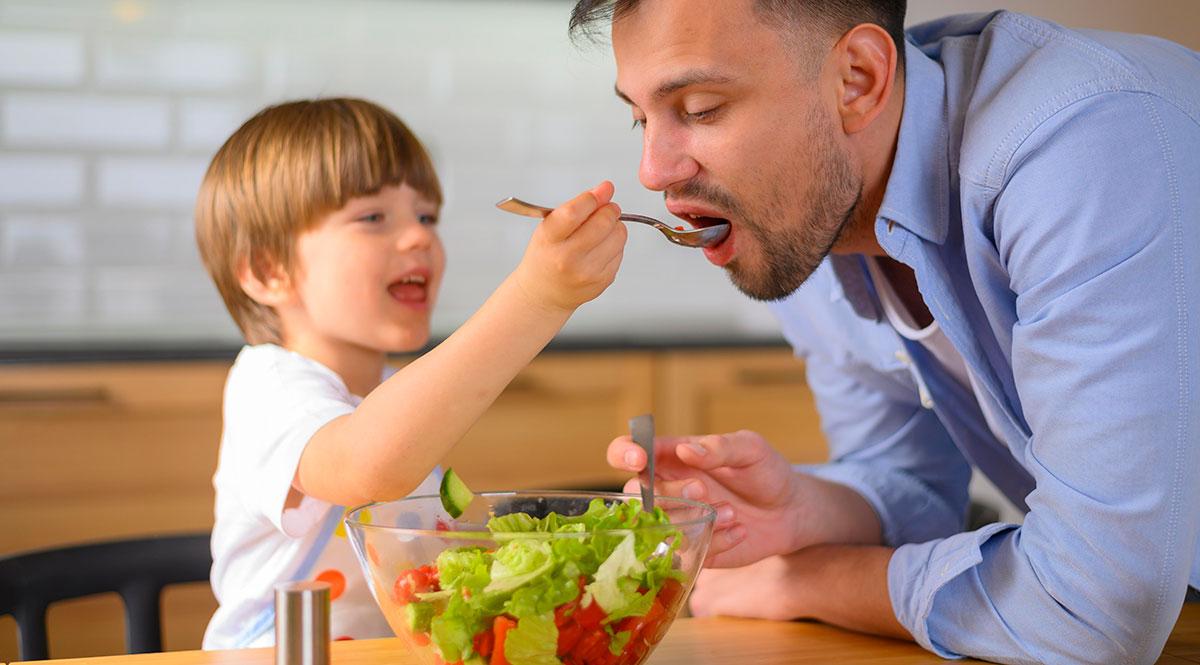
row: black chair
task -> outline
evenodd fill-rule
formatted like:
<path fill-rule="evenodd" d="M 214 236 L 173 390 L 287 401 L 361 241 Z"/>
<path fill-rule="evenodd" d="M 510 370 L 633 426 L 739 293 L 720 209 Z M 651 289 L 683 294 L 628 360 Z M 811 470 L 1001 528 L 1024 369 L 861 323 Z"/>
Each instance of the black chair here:
<path fill-rule="evenodd" d="M 49 658 L 45 617 L 48 606 L 57 601 L 116 591 L 125 605 L 127 653 L 161 652 L 160 592 L 167 585 L 208 580 L 212 563 L 210 551 L 210 533 L 201 533 L 117 540 L 34 551 L 0 557 L 0 616 L 11 614 L 18 624 L 20 660 L 39 660 Z"/>

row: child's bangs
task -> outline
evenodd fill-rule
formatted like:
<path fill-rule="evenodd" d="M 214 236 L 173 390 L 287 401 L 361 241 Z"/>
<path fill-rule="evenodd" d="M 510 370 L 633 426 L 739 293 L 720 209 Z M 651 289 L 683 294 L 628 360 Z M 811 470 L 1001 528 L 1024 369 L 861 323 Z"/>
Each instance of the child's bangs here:
<path fill-rule="evenodd" d="M 316 125 L 325 128 L 323 163 L 317 178 L 313 201 L 322 212 L 339 209 L 352 199 L 376 193 L 385 186 L 407 185 L 440 207 L 442 200 L 441 188 L 430 157 L 420 142 L 396 116 L 378 106 L 357 100 L 337 100 L 324 109 L 337 117 L 324 119 Z"/>

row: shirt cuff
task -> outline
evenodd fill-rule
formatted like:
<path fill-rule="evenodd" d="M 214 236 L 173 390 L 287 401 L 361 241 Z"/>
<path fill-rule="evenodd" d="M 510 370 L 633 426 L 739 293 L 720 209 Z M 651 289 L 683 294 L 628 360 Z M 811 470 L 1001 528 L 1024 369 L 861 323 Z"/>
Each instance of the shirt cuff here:
<path fill-rule="evenodd" d="M 1018 527 L 1010 524 L 992 524 L 977 530 L 930 542 L 904 545 L 895 550 L 888 566 L 888 587 L 894 613 L 899 621 L 911 634 L 918 644 L 941 657 L 957 659 L 964 656 L 934 643 L 930 635 L 930 616 L 937 593 L 951 581 L 982 562 L 983 557 L 981 549 L 984 543 L 998 533 Z"/>
<path fill-rule="evenodd" d="M 911 475 L 897 470 L 881 470 L 867 464 L 845 461 L 819 465 L 800 465 L 794 469 L 849 487 L 861 495 L 875 511 L 881 523 L 884 543 L 893 547 L 911 543 L 924 542 L 958 533 L 965 525 L 965 516 L 959 514 L 926 485 Z"/>

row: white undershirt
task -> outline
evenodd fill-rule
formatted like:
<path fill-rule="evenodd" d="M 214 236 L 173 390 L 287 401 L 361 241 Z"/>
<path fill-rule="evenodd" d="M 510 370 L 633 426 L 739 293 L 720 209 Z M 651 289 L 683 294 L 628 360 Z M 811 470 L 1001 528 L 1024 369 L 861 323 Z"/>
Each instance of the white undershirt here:
<path fill-rule="evenodd" d="M 974 395 L 986 422 L 993 435 L 1000 441 L 1004 440 L 986 400 L 981 399 L 983 390 L 969 370 L 962 355 L 952 344 L 935 319 L 925 328 L 919 328 L 911 315 L 880 268 L 876 259 L 868 259 L 866 263 L 888 322 L 904 339 L 919 342 L 951 376 Z M 1023 512 L 1018 509 L 981 473 L 974 473 L 971 482 L 972 495 L 984 499 L 999 509 L 1001 520 L 1008 523 L 1023 523 Z M 927 408 L 931 408 L 932 404 L 918 370 L 905 358 L 918 382 L 922 404 Z"/>
<path fill-rule="evenodd" d="M 892 327 L 904 338 L 921 343 L 946 370 L 964 387 L 970 389 L 978 396 L 963 357 L 955 348 L 935 320 L 923 329 L 919 327 L 880 268 L 876 259 L 870 259 L 867 264 L 885 314 Z"/>

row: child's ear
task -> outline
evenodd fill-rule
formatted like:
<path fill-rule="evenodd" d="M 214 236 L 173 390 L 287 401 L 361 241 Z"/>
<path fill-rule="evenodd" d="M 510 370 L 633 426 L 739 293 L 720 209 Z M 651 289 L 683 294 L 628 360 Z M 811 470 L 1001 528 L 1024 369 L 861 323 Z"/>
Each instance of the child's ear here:
<path fill-rule="evenodd" d="M 264 306 L 277 307 L 286 303 L 292 298 L 293 290 L 290 276 L 274 260 L 265 260 L 260 257 L 254 260 L 255 266 L 251 266 L 252 259 L 248 257 L 239 262 L 237 270 L 238 281 L 243 291 L 254 301 Z"/>

